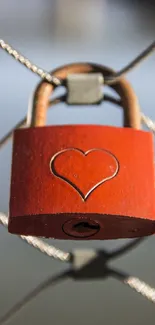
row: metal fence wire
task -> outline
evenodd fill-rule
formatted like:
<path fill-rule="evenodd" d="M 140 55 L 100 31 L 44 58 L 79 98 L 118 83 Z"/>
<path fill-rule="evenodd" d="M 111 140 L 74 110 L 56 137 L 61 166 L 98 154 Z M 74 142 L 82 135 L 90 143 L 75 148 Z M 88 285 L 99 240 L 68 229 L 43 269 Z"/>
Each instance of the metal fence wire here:
<path fill-rule="evenodd" d="M 46 243 L 42 240 L 38 238 L 30 236 L 18 236 L 23 240 L 30 245 L 48 256 L 63 262 L 67 262 L 71 264 L 69 271 L 67 271 L 48 279 L 42 283 L 26 296 L 23 300 L 18 303 L 0 319 L 0 325 L 2 325 L 9 320 L 36 296 L 48 287 L 57 282 L 66 278 L 70 277 L 77 280 L 105 278 L 111 276 L 125 284 L 146 298 L 153 303 L 155 303 L 155 288 L 153 288 L 138 278 L 125 273 L 122 271 L 109 267 L 108 262 L 124 254 L 134 248 L 142 242 L 145 238 L 136 239 L 114 251 L 110 252 L 103 250 L 99 251 L 91 249 L 89 250 L 82 249 L 71 252 L 66 252 L 59 249 Z M 30 70 L 38 75 L 43 79 L 55 85 L 61 85 L 61 80 L 53 76 L 49 73 L 38 67 L 2 40 L 0 40 L 0 47 L 3 49 Z M 155 42 L 154 42 L 130 63 L 125 67 L 116 73 L 104 79 L 107 85 L 114 83 L 125 74 L 130 71 L 155 50 Z M 12 136 L 15 129 L 23 127 L 26 123 L 26 117 L 25 117 L 0 140 L 0 150 Z M 155 134 L 155 123 L 148 117 L 141 113 L 141 117 L 142 123 L 146 125 Z M 8 224 L 8 216 L 2 212 L 0 212 L 0 223 L 7 228 Z M 115 98 L 105 94 L 104 99 L 105 101 L 109 101 L 117 105 L 121 105 L 121 101 Z M 61 102 L 65 101 L 65 95 L 51 100 L 50 105 L 51 106 Z"/>

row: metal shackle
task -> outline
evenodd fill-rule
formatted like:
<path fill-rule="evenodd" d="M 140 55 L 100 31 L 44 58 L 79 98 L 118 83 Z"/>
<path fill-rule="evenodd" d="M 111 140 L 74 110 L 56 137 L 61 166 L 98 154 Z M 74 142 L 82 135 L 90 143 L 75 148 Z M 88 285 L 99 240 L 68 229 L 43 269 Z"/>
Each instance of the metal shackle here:
<path fill-rule="evenodd" d="M 109 86 L 120 96 L 124 114 L 124 127 L 128 127 L 137 129 L 141 129 L 141 124 L 140 109 L 137 97 L 129 82 L 125 79 L 122 76 L 117 82 Z M 35 91 L 33 99 L 32 110 L 30 120 L 30 127 L 35 127 L 44 126 L 46 122 L 46 118 L 47 110 L 49 106 L 50 97 L 57 86 L 54 85 L 45 81 L 40 82 Z M 92 73 L 100 73 L 104 76 L 109 76 L 115 73 L 112 69 L 101 65 L 90 63 L 72 63 L 74 64 L 65 65 L 58 68 L 52 71 L 50 74 L 62 80 L 62 86 L 64 82 L 65 84 L 66 79 L 69 74 Z"/>

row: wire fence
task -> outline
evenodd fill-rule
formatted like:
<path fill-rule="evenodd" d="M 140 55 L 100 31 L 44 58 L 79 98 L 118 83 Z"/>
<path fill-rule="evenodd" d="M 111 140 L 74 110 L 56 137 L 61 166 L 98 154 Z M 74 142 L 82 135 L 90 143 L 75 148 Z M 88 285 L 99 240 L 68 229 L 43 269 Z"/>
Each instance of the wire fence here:
<path fill-rule="evenodd" d="M 47 280 L 31 292 L 21 301 L 17 304 L 6 314 L 0 319 L 0 325 L 2 325 L 9 320 L 36 296 L 52 284 L 64 279 L 67 277 L 71 277 L 75 279 L 88 278 L 90 279 L 90 273 L 93 280 L 94 279 L 98 278 L 100 269 L 95 266 L 95 272 L 91 272 L 94 268 L 92 267 L 92 257 L 95 256 L 94 261 L 95 265 L 101 265 L 103 271 L 102 277 L 112 276 L 137 292 L 153 303 L 155 303 L 155 289 L 149 286 L 149 285 L 137 278 L 129 275 L 121 271 L 109 268 L 108 263 L 110 259 L 114 259 L 134 248 L 144 240 L 144 238 L 134 240 L 128 244 L 113 252 L 101 251 L 99 252 L 93 251 L 89 259 L 87 257 L 87 268 L 83 268 L 82 263 L 78 269 L 76 268 L 75 261 L 78 257 L 78 254 L 76 250 L 72 252 L 65 252 L 46 243 L 42 240 L 31 236 L 20 236 L 20 238 L 30 245 L 48 256 L 60 261 L 72 263 L 70 270 Z M 0 47 L 7 52 L 31 71 L 39 75 L 43 79 L 55 85 L 61 85 L 61 80 L 52 76 L 47 72 L 39 68 L 2 40 L 0 40 Z M 125 74 L 130 71 L 155 50 L 155 42 L 154 42 L 128 65 L 116 73 L 109 77 L 105 78 L 105 82 L 108 86 L 114 83 Z M 26 122 L 26 116 L 21 121 L 12 128 L 0 141 L 0 149 L 6 144 L 8 140 L 12 138 L 14 130 L 25 126 Z M 142 123 L 146 125 L 152 132 L 155 132 L 155 123 L 148 117 L 141 113 L 141 117 Z M 105 94 L 103 100 L 112 102 L 114 104 L 121 106 L 121 101 L 115 98 Z M 7 228 L 8 224 L 8 217 L 2 212 L 0 212 L 0 223 Z M 65 95 L 51 100 L 49 106 L 65 101 Z M 81 250 L 81 254 L 86 254 L 84 250 Z M 88 262 L 91 260 L 91 263 Z"/>

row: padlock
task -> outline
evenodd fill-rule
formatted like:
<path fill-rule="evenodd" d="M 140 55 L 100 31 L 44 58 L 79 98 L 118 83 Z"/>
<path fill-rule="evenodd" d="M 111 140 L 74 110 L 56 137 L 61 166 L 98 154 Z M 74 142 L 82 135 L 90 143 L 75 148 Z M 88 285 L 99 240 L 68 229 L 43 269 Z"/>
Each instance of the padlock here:
<path fill-rule="evenodd" d="M 8 231 L 15 234 L 37 236 L 60 239 L 83 240 L 128 238 L 146 236 L 153 234 L 155 230 L 154 169 L 153 137 L 151 132 L 140 130 L 140 112 L 137 98 L 129 83 L 123 77 L 111 86 L 121 98 L 124 115 L 124 127 L 119 127 L 99 125 L 67 125 L 45 126 L 46 112 L 49 105 L 49 99 L 55 87 L 51 84 L 44 81 L 39 84 L 35 93 L 30 127 L 16 130 L 14 135 L 10 206 Z M 65 66 L 56 70 L 51 74 L 62 79 L 64 86 L 69 75 L 76 74 L 101 74 L 106 77 L 112 73 L 111 69 L 95 64 L 84 64 L 80 63 Z"/>

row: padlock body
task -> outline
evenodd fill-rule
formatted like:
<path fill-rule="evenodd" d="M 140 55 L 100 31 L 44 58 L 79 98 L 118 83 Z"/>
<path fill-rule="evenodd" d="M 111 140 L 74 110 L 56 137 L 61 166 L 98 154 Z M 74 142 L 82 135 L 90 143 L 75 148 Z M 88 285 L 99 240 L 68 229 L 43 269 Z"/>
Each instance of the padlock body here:
<path fill-rule="evenodd" d="M 150 132 L 132 129 L 106 126 L 84 125 L 67 125 L 65 126 L 49 126 L 34 128 L 19 129 L 15 131 L 14 136 L 10 203 L 9 232 L 17 234 L 47 237 L 62 239 L 107 239 L 136 237 L 149 235 L 155 232 L 155 209 L 153 137 Z M 84 227 L 88 225 L 93 228 L 79 232 L 78 223 Z"/>

